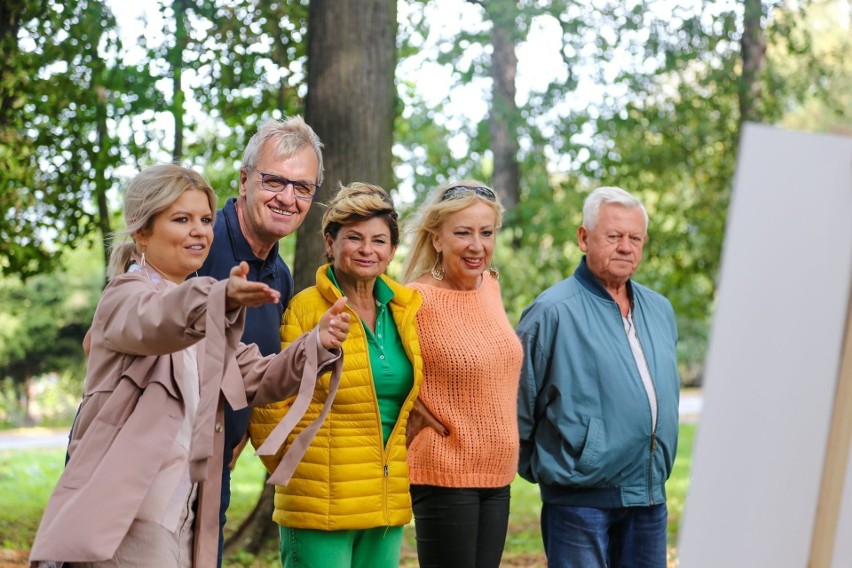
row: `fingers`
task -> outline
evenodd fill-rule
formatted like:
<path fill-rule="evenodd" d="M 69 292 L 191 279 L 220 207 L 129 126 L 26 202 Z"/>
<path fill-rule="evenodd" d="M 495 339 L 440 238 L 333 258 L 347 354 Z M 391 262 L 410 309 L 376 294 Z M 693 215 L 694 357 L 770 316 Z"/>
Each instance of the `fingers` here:
<path fill-rule="evenodd" d="M 249 269 L 248 265 L 245 261 L 241 261 L 240 263 L 232 268 L 230 272 L 231 277 L 241 278 L 245 279 L 247 277 Z"/>
<path fill-rule="evenodd" d="M 347 297 L 343 296 L 332 305 L 327 312 L 330 316 L 329 325 L 329 332 L 333 332 L 341 341 L 345 338 L 349 331 L 350 315 L 346 310 Z"/>
<path fill-rule="evenodd" d="M 430 414 L 425 416 L 425 420 L 428 426 L 444 436 L 449 436 L 450 434 L 449 430 L 439 421 L 432 415 Z"/>
<path fill-rule="evenodd" d="M 343 296 L 334 303 L 328 311 L 332 316 L 339 315 L 337 314 L 345 313 L 346 306 L 348 299 L 346 296 Z"/>
<path fill-rule="evenodd" d="M 226 293 L 230 307 L 234 307 L 238 305 L 249 307 L 255 307 L 269 303 L 276 303 L 280 301 L 281 293 L 265 284 L 256 282 L 247 281 L 244 276 L 239 273 L 243 272 L 241 267 L 237 266 L 232 269 Z"/>
<path fill-rule="evenodd" d="M 329 321 L 328 332 L 334 339 L 336 339 L 338 344 L 341 344 L 347 337 L 349 330 L 349 314 L 343 313 L 333 318 Z"/>
<path fill-rule="evenodd" d="M 255 289 L 245 291 L 243 296 L 244 304 L 248 307 L 255 307 L 269 303 L 277 303 L 280 299 L 280 292 L 265 285 L 260 285 L 262 286 Z"/>
<path fill-rule="evenodd" d="M 419 398 L 415 399 L 413 408 L 411 412 L 417 415 L 419 420 L 422 421 L 423 425 L 431 428 L 444 436 L 449 436 L 450 433 L 447 427 L 437 419 L 424 403 Z"/>
<path fill-rule="evenodd" d="M 343 297 L 335 302 L 326 312 L 323 316 L 321 322 L 321 331 L 320 335 L 323 346 L 327 349 L 335 349 L 341 346 L 348 334 L 350 325 L 350 314 L 345 311 L 347 298 Z"/>

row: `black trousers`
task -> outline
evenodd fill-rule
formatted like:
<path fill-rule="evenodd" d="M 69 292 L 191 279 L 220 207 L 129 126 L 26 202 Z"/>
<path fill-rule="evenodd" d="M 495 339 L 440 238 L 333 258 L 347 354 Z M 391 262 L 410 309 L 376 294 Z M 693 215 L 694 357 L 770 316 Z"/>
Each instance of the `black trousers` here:
<path fill-rule="evenodd" d="M 410 489 L 414 513 L 419 566 L 423 568 L 499 568 L 506 538 L 510 505 L 510 487 L 490 488 L 451 488 L 423 485 L 412 485 Z"/>

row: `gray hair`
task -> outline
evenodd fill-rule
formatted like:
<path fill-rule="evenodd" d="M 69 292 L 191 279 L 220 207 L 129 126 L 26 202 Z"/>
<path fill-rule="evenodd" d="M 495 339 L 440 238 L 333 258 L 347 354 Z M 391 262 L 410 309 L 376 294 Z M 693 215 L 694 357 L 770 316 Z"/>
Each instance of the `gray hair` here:
<path fill-rule="evenodd" d="M 217 197 L 214 191 L 202 175 L 187 167 L 176 164 L 163 164 L 145 168 L 131 180 L 125 192 L 123 213 L 126 226 L 126 230 L 114 233 L 107 274 L 110 279 L 126 272 L 136 248 L 134 236 L 138 231 L 150 231 L 157 216 L 177 201 L 184 192 L 191 190 L 203 191 L 206 195 L 212 212 L 216 211 Z"/>
<path fill-rule="evenodd" d="M 316 178 L 317 186 L 322 184 L 324 172 L 322 149 L 323 145 L 319 138 L 310 126 L 306 124 L 302 117 L 297 115 L 280 120 L 268 119 L 261 123 L 257 131 L 250 139 L 244 151 L 243 158 L 243 165 L 255 166 L 257 162 L 261 149 L 265 143 L 272 142 L 275 159 L 285 160 L 291 158 L 308 146 L 315 152 L 318 162 L 318 168 Z"/>
<path fill-rule="evenodd" d="M 611 187 L 600 187 L 592 191 L 587 197 L 584 202 L 583 211 L 583 224 L 588 230 L 592 230 L 597 224 L 599 220 L 601 206 L 605 204 L 615 204 L 623 206 L 627 208 L 640 208 L 643 214 L 645 225 L 645 231 L 647 232 L 649 222 L 649 218 L 646 210 L 643 204 L 636 198 L 622 188 L 609 186 Z"/>

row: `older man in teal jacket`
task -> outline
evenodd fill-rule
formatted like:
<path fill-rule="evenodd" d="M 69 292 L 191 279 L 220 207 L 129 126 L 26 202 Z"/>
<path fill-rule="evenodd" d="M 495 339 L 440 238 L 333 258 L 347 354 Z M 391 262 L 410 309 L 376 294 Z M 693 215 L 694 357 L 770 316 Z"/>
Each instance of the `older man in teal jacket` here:
<path fill-rule="evenodd" d="M 539 485 L 543 503 L 541 519 L 544 544 L 550 568 L 616 568 L 620 566 L 666 568 L 666 527 L 665 482 L 670 475 L 677 447 L 679 382 L 676 353 L 677 333 L 673 309 L 665 297 L 630 280 L 640 263 L 647 236 L 648 215 L 640 202 L 620 188 L 603 187 L 591 192 L 584 205 L 584 220 L 577 233 L 580 248 L 586 255 L 572 276 L 545 291 L 523 313 L 517 331 L 526 349 L 519 393 L 520 475 Z"/>

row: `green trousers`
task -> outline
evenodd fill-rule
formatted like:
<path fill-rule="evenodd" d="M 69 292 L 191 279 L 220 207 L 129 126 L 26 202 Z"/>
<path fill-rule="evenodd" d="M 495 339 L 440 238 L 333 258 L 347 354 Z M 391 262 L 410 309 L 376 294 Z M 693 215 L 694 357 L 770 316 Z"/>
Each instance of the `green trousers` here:
<path fill-rule="evenodd" d="M 378 527 L 369 529 L 328 531 L 308 529 L 296 529 L 279 526 L 281 564 L 283 568 L 398 568 L 400 559 L 403 531 L 403 527 Z"/>

